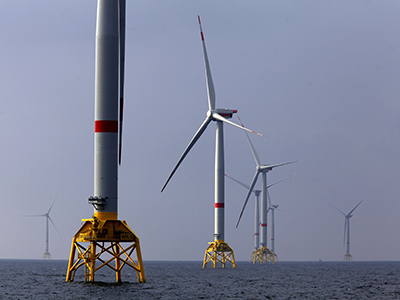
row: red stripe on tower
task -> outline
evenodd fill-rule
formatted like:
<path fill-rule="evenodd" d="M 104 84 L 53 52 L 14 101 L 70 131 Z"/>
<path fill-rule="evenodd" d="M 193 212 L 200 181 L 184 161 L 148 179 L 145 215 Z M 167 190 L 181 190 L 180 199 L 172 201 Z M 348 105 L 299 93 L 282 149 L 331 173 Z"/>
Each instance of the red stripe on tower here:
<path fill-rule="evenodd" d="M 215 203 L 215 208 L 224 208 L 224 203 Z"/>
<path fill-rule="evenodd" d="M 261 227 L 267 227 L 267 224 L 265 223 L 261 223 Z"/>
<path fill-rule="evenodd" d="M 95 121 L 95 133 L 102 133 L 100 132 L 109 133 L 118 133 L 118 121 L 110 120 L 97 120 L 99 121 Z"/>

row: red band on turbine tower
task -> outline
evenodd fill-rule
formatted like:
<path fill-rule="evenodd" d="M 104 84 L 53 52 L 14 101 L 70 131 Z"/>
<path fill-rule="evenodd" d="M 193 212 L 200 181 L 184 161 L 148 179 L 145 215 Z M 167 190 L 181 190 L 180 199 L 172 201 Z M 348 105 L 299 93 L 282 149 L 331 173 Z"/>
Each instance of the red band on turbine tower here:
<path fill-rule="evenodd" d="M 95 133 L 118 133 L 118 121 L 110 120 L 99 120 L 95 121 Z"/>
<path fill-rule="evenodd" d="M 224 203 L 215 203 L 215 208 L 224 208 Z"/>
<path fill-rule="evenodd" d="M 261 227 L 267 227 L 267 224 L 265 223 L 261 223 Z"/>

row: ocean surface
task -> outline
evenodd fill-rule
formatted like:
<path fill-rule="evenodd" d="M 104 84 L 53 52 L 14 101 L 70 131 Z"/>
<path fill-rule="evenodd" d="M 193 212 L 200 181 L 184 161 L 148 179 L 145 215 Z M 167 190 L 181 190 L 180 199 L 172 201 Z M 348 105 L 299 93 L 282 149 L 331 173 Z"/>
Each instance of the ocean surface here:
<path fill-rule="evenodd" d="M 83 278 L 83 268 L 79 269 L 73 282 L 65 282 L 67 264 L 67 260 L 14 260 L 0 259 L 0 299 L 227 299 L 231 298 L 236 299 L 400 299 L 400 262 L 278 262 L 274 264 L 254 265 L 247 262 L 237 262 L 236 270 L 229 267 L 222 269 L 202 268 L 202 262 L 144 261 L 146 283 L 137 283 L 136 275 L 131 268 L 124 268 L 121 284 L 115 284 L 115 274 L 105 269 L 96 273 L 96 283 L 84 283 Z"/>

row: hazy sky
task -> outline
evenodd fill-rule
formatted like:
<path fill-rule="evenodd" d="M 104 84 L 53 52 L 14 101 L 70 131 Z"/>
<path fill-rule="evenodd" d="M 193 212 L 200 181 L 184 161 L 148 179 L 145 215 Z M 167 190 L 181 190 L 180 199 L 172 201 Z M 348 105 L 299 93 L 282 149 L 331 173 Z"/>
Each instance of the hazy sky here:
<path fill-rule="evenodd" d="M 127 0 L 126 85 L 122 166 L 119 170 L 119 218 L 126 221 L 139 237 L 144 260 L 202 260 L 208 243 L 213 240 L 214 218 L 214 171 L 215 123 L 211 123 L 204 134 L 189 154 L 162 194 L 160 190 L 179 157 L 205 117 L 208 108 L 203 59 L 197 16 L 201 17 L 217 98 L 217 107 L 237 109 L 244 125 L 269 137 L 250 136 L 263 164 L 298 160 L 294 164 L 275 169 L 267 175 L 269 183 L 294 173 L 300 174 L 270 189 L 271 198 L 282 210 L 275 213 L 276 225 L 275 250 L 281 260 L 342 260 L 345 250 L 343 243 L 344 218 L 330 204 L 347 213 L 364 198 L 350 222 L 351 234 L 351 253 L 355 260 L 398 260 L 400 249 L 400 184 L 400 38 L 400 1 L 365 1 L 137 1 Z M 45 214 L 56 196 L 61 191 L 50 215 L 63 237 L 50 227 L 50 252 L 56 259 L 68 259 L 72 236 L 79 230 L 81 219 L 92 217 L 93 209 L 86 201 L 93 193 L 94 107 L 94 69 L 96 0 L 52 1 L 0 0 L 0 156 L 0 205 L 0 258 L 41 258 L 45 248 L 45 219 L 20 217 L 27 214 Z M 225 239 L 234 250 L 237 260 L 248 260 L 253 248 L 254 196 L 250 200 L 238 230 L 235 225 L 247 191 L 232 181 L 226 180 Z M 225 125 L 225 169 L 227 174 L 247 183 L 251 182 L 255 169 L 255 163 L 242 130 Z"/>

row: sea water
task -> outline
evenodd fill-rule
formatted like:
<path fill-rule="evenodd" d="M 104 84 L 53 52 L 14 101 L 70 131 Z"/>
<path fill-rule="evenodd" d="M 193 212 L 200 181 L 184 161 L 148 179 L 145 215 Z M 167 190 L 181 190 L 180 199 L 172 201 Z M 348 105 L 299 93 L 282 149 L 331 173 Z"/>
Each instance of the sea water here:
<path fill-rule="evenodd" d="M 115 274 L 109 269 L 103 269 L 96 272 L 96 283 L 84 283 L 83 268 L 78 270 L 74 282 L 65 282 L 68 261 L 58 260 L 47 261 L 37 260 L 11 260 L 1 259 L 0 264 L 0 299 L 231 299 L 390 299 L 400 299 L 400 262 L 278 262 L 274 264 L 254 265 L 247 262 L 238 262 L 235 270 L 230 265 L 224 269 L 202 268 L 202 262 L 158 261 L 144 261 L 146 283 L 137 283 L 136 273 L 131 268 L 125 267 L 123 271 L 121 284 L 115 284 Z"/>

